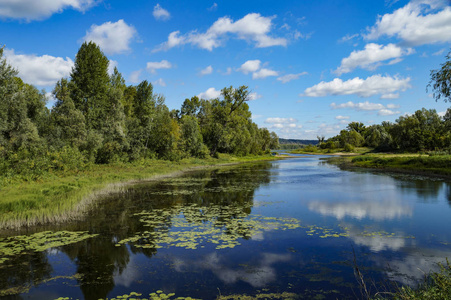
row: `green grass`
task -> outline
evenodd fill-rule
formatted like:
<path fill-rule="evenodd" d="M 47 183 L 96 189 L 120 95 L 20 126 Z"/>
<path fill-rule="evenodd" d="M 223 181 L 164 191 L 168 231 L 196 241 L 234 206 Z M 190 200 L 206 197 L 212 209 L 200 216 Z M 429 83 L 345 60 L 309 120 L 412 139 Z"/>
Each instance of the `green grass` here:
<path fill-rule="evenodd" d="M 431 156 L 418 154 L 372 154 L 368 155 L 355 156 L 351 161 L 354 166 L 368 168 L 389 170 L 422 173 L 432 175 L 438 175 L 447 176 L 451 175 L 451 155 L 435 155 Z"/>
<path fill-rule="evenodd" d="M 124 164 L 94 165 L 82 171 L 48 173 L 37 181 L 27 181 L 15 180 L 4 183 L 0 188 L 0 229 L 13 228 L 38 224 L 63 221 L 78 217 L 86 211 L 94 200 L 104 194 L 121 189 L 124 185 L 161 176 L 176 175 L 183 171 L 199 168 L 204 168 L 217 165 L 277 159 L 269 155 L 259 156 L 237 157 L 229 155 L 220 155 L 219 159 L 185 159 L 178 162 L 174 162 L 159 160 L 143 160 L 133 163 Z"/>

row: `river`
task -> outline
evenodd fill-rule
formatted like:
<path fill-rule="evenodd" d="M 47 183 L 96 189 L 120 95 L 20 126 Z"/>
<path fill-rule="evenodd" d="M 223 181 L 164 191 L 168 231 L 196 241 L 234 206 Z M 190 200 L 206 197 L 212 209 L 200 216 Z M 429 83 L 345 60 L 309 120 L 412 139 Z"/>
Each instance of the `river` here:
<path fill-rule="evenodd" d="M 14 299 L 56 299 L 62 297 L 77 299 L 104 299 L 127 295 L 132 298 L 159 299 L 185 297 L 200 299 L 237 299 L 245 294 L 264 299 L 305 298 L 329 299 L 362 298 L 362 279 L 371 294 L 393 290 L 395 285 L 416 285 L 428 272 L 439 270 L 438 264 L 451 257 L 451 185 L 445 181 L 409 175 L 373 173 L 369 171 L 344 171 L 325 162 L 321 156 L 303 156 L 295 158 L 192 172 L 179 177 L 129 186 L 119 192 L 103 197 L 84 219 L 63 224 L 35 227 L 19 232 L 2 232 L 0 240 L 0 295 Z M 356 267 L 362 275 L 356 276 Z"/>

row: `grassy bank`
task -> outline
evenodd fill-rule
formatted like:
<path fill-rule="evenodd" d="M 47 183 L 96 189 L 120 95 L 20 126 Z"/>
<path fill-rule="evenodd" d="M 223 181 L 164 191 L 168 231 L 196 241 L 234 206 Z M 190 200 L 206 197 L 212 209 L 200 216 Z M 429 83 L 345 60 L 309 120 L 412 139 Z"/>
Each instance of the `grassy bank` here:
<path fill-rule="evenodd" d="M 421 174 L 435 176 L 441 176 L 446 177 L 451 176 L 451 155 L 432 155 L 410 154 L 370 154 L 368 155 L 362 155 L 355 157 L 350 160 L 352 166 L 366 168 L 398 172 Z"/>
<path fill-rule="evenodd" d="M 51 222 L 58 222 L 76 218 L 83 214 L 96 199 L 105 194 L 119 190 L 125 185 L 144 180 L 154 180 L 167 176 L 175 176 L 184 171 L 221 165 L 278 159 L 269 155 L 261 156 L 236 157 L 228 155 L 222 155 L 217 159 L 187 159 L 176 162 L 157 160 L 143 160 L 133 163 L 123 164 L 93 165 L 82 171 L 62 172 L 50 173 L 36 181 L 27 182 L 18 180 L 5 183 L 0 187 L 0 229 L 15 228 Z"/>

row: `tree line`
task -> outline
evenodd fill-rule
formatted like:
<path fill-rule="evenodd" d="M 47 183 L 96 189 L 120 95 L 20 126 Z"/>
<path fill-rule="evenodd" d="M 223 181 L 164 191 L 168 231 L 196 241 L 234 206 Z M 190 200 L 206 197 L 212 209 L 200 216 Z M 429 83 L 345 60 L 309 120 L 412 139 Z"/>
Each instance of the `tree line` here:
<path fill-rule="evenodd" d="M 348 124 L 347 128 L 343 130 L 337 135 L 325 141 L 324 137 L 318 137 L 319 147 L 323 149 L 330 149 L 343 148 L 347 151 L 353 151 L 355 147 L 365 146 L 374 148 L 380 151 L 395 151 L 410 152 L 443 151 L 451 154 L 451 109 L 448 108 L 444 116 L 440 116 L 435 109 L 427 109 L 423 108 L 410 115 L 400 116 L 394 123 L 385 121 L 380 124 L 366 126 L 360 122 L 352 122 Z M 437 101 L 442 100 L 446 102 L 451 102 L 451 51 L 446 55 L 446 61 L 441 64 L 441 68 L 430 72 L 430 81 L 427 86 L 426 91 L 432 90 L 432 96 Z"/>
<path fill-rule="evenodd" d="M 451 109 L 448 109 L 444 117 L 439 116 L 435 109 L 427 109 L 423 108 L 410 115 L 401 116 L 394 122 L 385 121 L 380 124 L 366 126 L 360 122 L 352 122 L 348 124 L 346 129 L 344 129 L 337 135 L 325 141 L 320 139 L 319 147 L 323 149 L 330 149 L 343 148 L 347 151 L 353 151 L 355 147 L 369 147 L 374 148 L 378 151 L 424 152 L 431 151 L 451 151 Z"/>
<path fill-rule="evenodd" d="M 0 172 L 7 176 L 31 171 L 34 175 L 51 170 L 64 170 L 72 168 L 82 168 L 89 163 L 104 164 L 115 162 L 129 162 L 149 158 L 177 160 L 189 157 L 204 158 L 208 156 L 218 157 L 218 153 L 228 153 L 236 155 L 262 154 L 278 147 L 278 138 L 276 134 L 258 126 L 252 122 L 248 104 L 249 90 L 246 86 L 224 88 L 221 92 L 222 99 L 203 100 L 195 96 L 185 100 L 179 110 L 170 110 L 165 104 L 165 97 L 154 92 L 152 84 L 146 80 L 136 85 L 128 85 L 116 67 L 112 75 L 108 74 L 109 60 L 94 42 L 84 42 L 78 52 L 69 78 L 63 78 L 57 82 L 52 93 L 57 102 L 52 109 L 46 107 L 46 94 L 35 87 L 22 81 L 17 72 L 3 56 L 3 48 L 0 48 Z"/>

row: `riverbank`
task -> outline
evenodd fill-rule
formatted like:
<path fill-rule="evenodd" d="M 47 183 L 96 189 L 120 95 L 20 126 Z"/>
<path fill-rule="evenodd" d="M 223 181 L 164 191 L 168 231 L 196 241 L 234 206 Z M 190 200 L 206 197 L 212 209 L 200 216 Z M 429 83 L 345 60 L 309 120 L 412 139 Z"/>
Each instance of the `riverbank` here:
<path fill-rule="evenodd" d="M 281 159 L 270 155 L 258 156 L 237 157 L 229 155 L 221 155 L 216 159 L 212 158 L 204 159 L 186 159 L 176 162 L 150 159 L 132 163 L 124 164 L 93 165 L 83 171 L 63 172 L 50 173 L 42 179 L 30 182 L 20 181 L 13 182 L 3 185 L 0 190 L 0 229 L 8 229 L 49 223 L 62 222 L 77 218 L 83 215 L 95 201 L 103 195 L 119 190 L 125 186 L 142 181 L 157 180 L 173 176 L 177 176 L 185 172 L 200 169 L 251 162 Z"/>
<path fill-rule="evenodd" d="M 402 173 L 422 175 L 434 177 L 451 178 L 451 155 L 435 155 L 413 154 L 367 154 L 348 158 L 342 161 L 341 163 L 344 168 L 348 167 L 366 168 L 378 171 L 387 172 Z"/>

